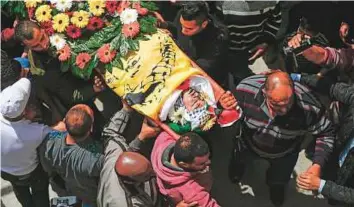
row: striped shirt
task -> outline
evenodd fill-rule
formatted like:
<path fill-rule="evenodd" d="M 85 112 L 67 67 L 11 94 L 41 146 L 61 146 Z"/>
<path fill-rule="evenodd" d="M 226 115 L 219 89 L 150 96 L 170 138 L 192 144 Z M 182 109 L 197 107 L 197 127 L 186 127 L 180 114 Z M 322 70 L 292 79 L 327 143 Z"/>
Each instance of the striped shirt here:
<path fill-rule="evenodd" d="M 289 153 L 294 152 L 299 149 L 304 136 L 307 132 L 311 133 L 316 139 L 316 144 L 313 162 L 322 166 L 325 162 L 328 156 L 332 151 L 334 139 L 334 131 L 331 123 L 324 115 L 325 109 L 318 100 L 311 92 L 308 88 L 296 82 L 294 84 L 294 102 L 293 106 L 287 114 L 283 116 L 277 116 L 273 118 L 270 114 L 262 91 L 266 77 L 265 75 L 255 75 L 245 79 L 237 86 L 235 95 L 239 105 L 244 111 L 243 137 L 248 145 L 253 150 L 262 157 L 273 158 L 281 157 Z"/>
<path fill-rule="evenodd" d="M 274 41 L 281 24 L 282 19 L 281 16 L 281 10 L 278 2 L 274 1 L 226 1 L 222 2 L 217 2 L 216 9 L 217 7 L 217 13 L 221 16 L 228 28 L 230 41 L 229 50 L 234 51 L 248 50 L 261 43 L 266 43 Z"/>

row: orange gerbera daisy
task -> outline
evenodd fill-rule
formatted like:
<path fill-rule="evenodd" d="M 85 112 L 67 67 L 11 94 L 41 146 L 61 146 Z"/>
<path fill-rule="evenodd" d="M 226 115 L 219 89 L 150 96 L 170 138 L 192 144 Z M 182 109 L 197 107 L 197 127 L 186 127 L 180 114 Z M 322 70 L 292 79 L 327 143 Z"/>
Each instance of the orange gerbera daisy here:
<path fill-rule="evenodd" d="M 130 24 L 124 24 L 122 28 L 122 32 L 125 37 L 129 37 L 132 38 L 139 34 L 140 30 L 140 26 L 138 22 L 136 21 Z"/>
<path fill-rule="evenodd" d="M 76 58 L 76 64 L 80 69 L 84 69 L 87 63 L 89 62 L 91 58 L 89 54 L 87 53 L 79 53 Z"/>
<path fill-rule="evenodd" d="M 104 44 L 102 47 L 97 50 L 97 55 L 101 62 L 106 63 L 110 63 L 108 62 L 112 61 L 116 54 L 116 51 L 114 50 L 110 50 L 110 45 L 108 44 Z"/>
<path fill-rule="evenodd" d="M 67 45 L 65 45 L 63 49 L 59 50 L 57 53 L 59 54 L 58 58 L 60 61 L 64 61 L 68 60 L 71 56 L 71 50 L 69 46 Z"/>

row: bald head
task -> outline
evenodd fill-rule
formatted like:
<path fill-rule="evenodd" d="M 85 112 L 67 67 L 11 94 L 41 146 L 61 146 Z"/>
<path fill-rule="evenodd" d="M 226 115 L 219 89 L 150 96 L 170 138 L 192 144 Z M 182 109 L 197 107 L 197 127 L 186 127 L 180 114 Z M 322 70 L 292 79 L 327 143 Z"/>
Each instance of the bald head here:
<path fill-rule="evenodd" d="M 284 86 L 293 87 L 293 83 L 291 79 L 287 73 L 279 71 L 275 71 L 277 72 L 270 73 L 267 77 L 265 84 L 265 88 L 267 91 L 272 90 L 280 86 Z"/>
<path fill-rule="evenodd" d="M 266 97 L 267 103 L 270 110 L 274 115 L 284 115 L 289 111 L 292 106 L 293 102 L 293 93 L 294 89 L 293 82 L 287 73 L 279 71 L 272 73 L 268 75 L 265 83 L 265 88 L 264 92 Z"/>
<path fill-rule="evenodd" d="M 151 163 L 142 155 L 138 153 L 132 152 L 123 152 L 118 158 L 115 165 L 115 169 L 118 175 L 120 176 L 127 177 L 135 181 L 140 182 L 144 182 L 150 178 L 152 174 L 152 170 Z"/>
<path fill-rule="evenodd" d="M 82 104 L 78 104 L 71 108 L 67 113 L 65 117 L 65 125 L 68 132 L 71 137 L 77 141 L 87 137 L 90 133 L 92 130 L 93 121 L 94 119 L 93 112 L 89 106 Z"/>

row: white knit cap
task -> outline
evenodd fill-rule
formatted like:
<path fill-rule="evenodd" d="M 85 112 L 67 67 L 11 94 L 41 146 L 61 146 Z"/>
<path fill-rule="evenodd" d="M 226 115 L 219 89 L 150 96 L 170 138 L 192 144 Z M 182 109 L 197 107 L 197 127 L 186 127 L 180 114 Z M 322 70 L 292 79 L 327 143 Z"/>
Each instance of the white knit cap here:
<path fill-rule="evenodd" d="M 10 118 L 15 118 L 20 116 L 23 112 L 27 104 L 30 94 L 31 88 L 31 84 L 29 80 L 25 78 L 21 78 L 21 79 L 17 81 L 17 82 L 1 91 L 0 96 L 0 113 L 4 116 Z"/>

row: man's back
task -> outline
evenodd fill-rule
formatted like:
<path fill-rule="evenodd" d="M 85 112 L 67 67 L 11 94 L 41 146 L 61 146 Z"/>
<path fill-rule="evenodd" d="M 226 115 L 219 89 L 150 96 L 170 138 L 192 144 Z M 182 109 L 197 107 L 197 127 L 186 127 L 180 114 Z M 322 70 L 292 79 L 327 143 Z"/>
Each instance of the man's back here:
<path fill-rule="evenodd" d="M 41 143 L 46 133 L 50 132 L 50 128 L 42 124 L 32 123 L 28 120 L 23 119 L 15 122 L 10 122 L 0 115 L 1 148 L 1 170 L 10 174 L 15 175 L 24 175 L 28 174 L 34 170 L 38 166 L 38 161 L 36 149 Z"/>
<path fill-rule="evenodd" d="M 90 138 L 80 143 L 70 145 L 66 143 L 66 132 L 51 132 L 47 137 L 41 148 L 42 164 L 44 168 L 49 174 L 56 173 L 65 181 L 65 187 L 67 192 L 71 195 L 77 196 L 85 202 L 96 203 L 97 188 L 100 174 L 103 164 L 102 146 L 96 142 L 90 139 Z"/>

